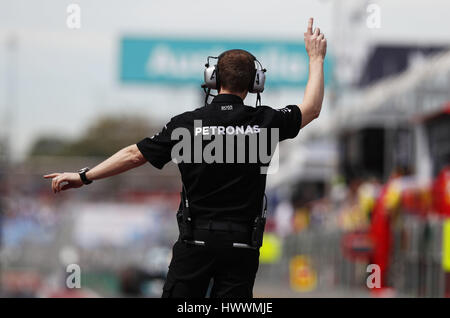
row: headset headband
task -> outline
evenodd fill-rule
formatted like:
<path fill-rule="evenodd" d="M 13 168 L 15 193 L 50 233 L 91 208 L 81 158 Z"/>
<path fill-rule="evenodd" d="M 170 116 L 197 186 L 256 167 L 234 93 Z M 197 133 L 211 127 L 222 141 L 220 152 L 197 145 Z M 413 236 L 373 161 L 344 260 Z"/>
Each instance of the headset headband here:
<path fill-rule="evenodd" d="M 254 62 L 256 63 L 254 72 L 251 75 L 251 79 L 248 89 L 249 93 L 257 93 L 257 103 L 261 104 L 261 100 L 260 95 L 264 90 L 265 79 L 265 75 L 266 69 L 263 68 L 261 64 L 256 58 L 253 54 L 245 50 L 239 49 L 231 49 L 233 50 L 228 50 L 220 54 L 218 57 L 208 56 L 207 61 L 205 65 L 204 78 L 205 83 L 201 86 L 203 87 L 206 93 L 205 104 L 207 104 L 208 97 L 211 96 L 210 91 L 212 89 L 220 90 L 220 78 L 218 64 L 223 55 L 229 52 L 234 51 L 239 51 L 244 52 L 248 54 L 252 57 Z M 217 59 L 217 65 L 210 65 L 210 59 Z"/>

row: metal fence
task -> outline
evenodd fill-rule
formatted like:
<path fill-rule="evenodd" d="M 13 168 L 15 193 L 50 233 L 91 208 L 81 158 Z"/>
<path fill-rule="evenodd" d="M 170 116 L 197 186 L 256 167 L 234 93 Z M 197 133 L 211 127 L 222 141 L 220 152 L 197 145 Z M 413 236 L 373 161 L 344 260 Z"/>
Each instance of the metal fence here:
<path fill-rule="evenodd" d="M 313 229 L 290 235 L 283 239 L 282 256 L 278 262 L 270 264 L 261 264 L 258 279 L 263 280 L 268 284 L 290 286 L 290 262 L 296 256 L 302 255 L 308 258 L 317 278 L 313 292 L 325 292 L 334 290 L 347 291 L 354 291 L 353 295 L 360 296 L 366 296 L 370 291 L 366 284 L 368 275 L 367 268 L 368 262 L 357 262 L 346 258 L 342 251 L 342 238 L 345 233 L 337 230 L 325 230 Z M 405 297 L 445 297 L 445 273 L 442 268 L 442 220 L 432 217 L 424 219 L 417 216 L 404 215 L 402 220 L 393 230 L 393 242 L 391 250 L 390 264 L 388 272 L 388 285 L 394 289 L 396 296 Z"/>

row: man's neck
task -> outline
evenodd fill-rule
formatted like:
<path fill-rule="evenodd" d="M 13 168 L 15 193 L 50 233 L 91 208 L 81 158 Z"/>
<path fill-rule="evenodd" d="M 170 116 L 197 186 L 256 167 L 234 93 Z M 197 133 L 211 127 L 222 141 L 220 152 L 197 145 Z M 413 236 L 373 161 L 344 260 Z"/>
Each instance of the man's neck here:
<path fill-rule="evenodd" d="M 247 95 L 247 92 L 243 92 L 239 93 L 233 92 L 230 91 L 225 89 L 221 89 L 219 93 L 220 94 L 229 94 L 239 96 L 243 101 L 246 97 Z"/>

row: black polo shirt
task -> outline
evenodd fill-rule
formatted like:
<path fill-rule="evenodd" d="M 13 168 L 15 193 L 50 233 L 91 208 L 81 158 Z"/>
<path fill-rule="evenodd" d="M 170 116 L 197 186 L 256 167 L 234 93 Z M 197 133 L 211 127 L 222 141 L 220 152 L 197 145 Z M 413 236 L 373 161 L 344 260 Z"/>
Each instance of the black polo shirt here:
<path fill-rule="evenodd" d="M 177 162 L 190 204 L 190 210 L 194 218 L 209 220 L 247 222 L 253 220 L 261 211 L 267 176 L 261 169 L 270 164 L 265 160 L 252 160 L 254 153 L 266 148 L 269 155 L 274 151 L 273 142 L 296 137 L 300 129 L 302 117 L 299 107 L 294 104 L 277 110 L 267 106 L 250 107 L 245 105 L 239 96 L 228 94 L 222 94 L 215 97 L 211 104 L 183 113 L 172 118 L 159 133 L 150 138 L 145 138 L 136 144 L 145 158 L 154 166 L 159 169 L 173 159 L 173 150 L 178 149 L 177 153 L 186 156 L 176 158 Z M 181 140 L 190 145 L 191 152 L 189 157 L 185 146 L 180 152 Z M 213 146 L 212 142 L 221 135 L 223 147 Z M 250 135 L 258 137 L 257 147 L 253 147 Z M 205 153 L 212 155 L 220 154 L 213 161 L 206 159 Z M 245 152 L 245 161 L 241 155 L 239 162 L 237 153 L 243 148 Z M 245 143 L 239 143 L 236 138 L 245 136 Z M 263 138 L 261 132 L 265 129 L 269 138 Z M 188 133 L 190 137 L 186 137 L 181 133 Z"/>

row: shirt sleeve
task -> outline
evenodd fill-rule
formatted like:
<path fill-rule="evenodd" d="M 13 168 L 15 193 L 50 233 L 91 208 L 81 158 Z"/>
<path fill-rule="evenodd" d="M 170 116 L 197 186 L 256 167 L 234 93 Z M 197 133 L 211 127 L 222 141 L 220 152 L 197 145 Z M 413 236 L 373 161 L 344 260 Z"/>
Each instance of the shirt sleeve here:
<path fill-rule="evenodd" d="M 147 137 L 143 139 L 136 144 L 138 148 L 147 161 L 151 163 L 155 168 L 162 169 L 166 163 L 168 163 L 171 159 L 171 152 L 172 148 L 176 141 L 171 139 L 172 131 L 177 127 L 174 123 L 174 118 L 168 123 L 166 124 L 162 130 L 151 137 Z"/>
<path fill-rule="evenodd" d="M 301 128 L 302 116 L 300 109 L 297 105 L 289 105 L 285 107 L 280 109 L 275 109 L 274 122 L 274 127 L 279 128 L 279 133 L 280 141 L 287 139 L 294 138 L 297 136 L 300 129 Z"/>

